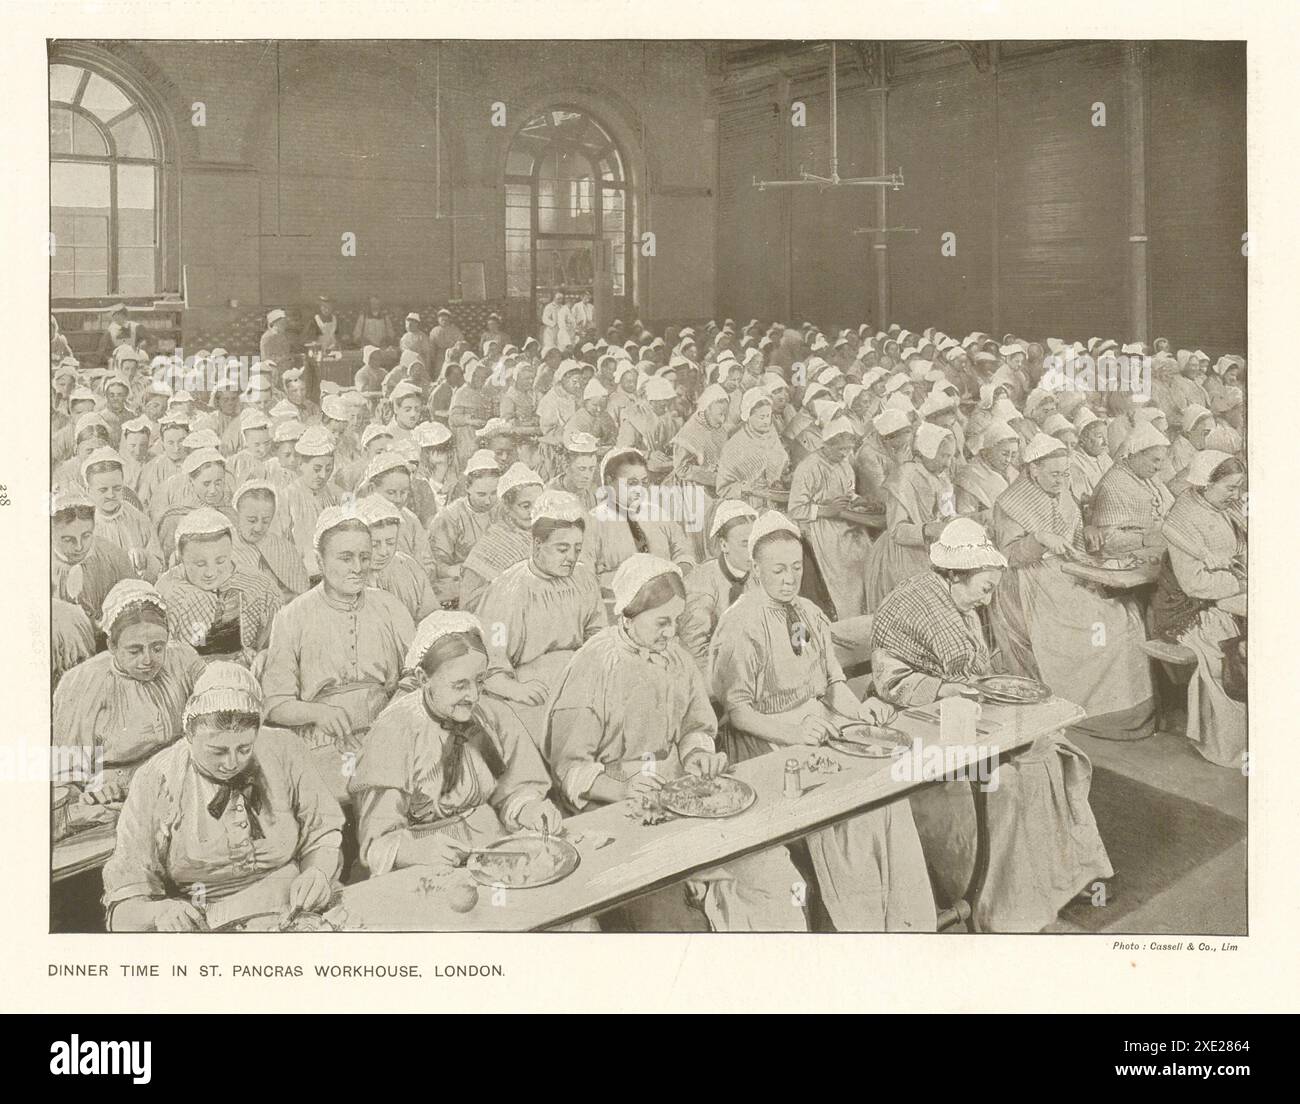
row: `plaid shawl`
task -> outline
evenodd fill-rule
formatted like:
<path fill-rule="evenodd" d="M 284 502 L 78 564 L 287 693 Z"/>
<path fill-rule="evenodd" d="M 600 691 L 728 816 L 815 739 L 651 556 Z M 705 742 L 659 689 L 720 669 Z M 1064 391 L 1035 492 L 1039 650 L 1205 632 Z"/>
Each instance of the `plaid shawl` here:
<path fill-rule="evenodd" d="M 508 568 L 528 558 L 531 552 L 531 538 L 528 532 L 521 530 L 511 522 L 498 521 L 492 524 L 475 543 L 464 563 L 464 568 L 475 572 L 489 583 Z"/>
<path fill-rule="evenodd" d="M 877 610 L 872 625 L 872 648 L 882 650 L 911 667 L 926 674 L 952 681 L 964 680 L 988 673 L 990 664 L 989 651 L 975 614 L 963 615 L 954 604 L 944 581 L 934 572 L 923 572 L 906 580 L 887 595 Z"/>
<path fill-rule="evenodd" d="M 1076 548 L 1083 549 L 1081 517 L 1077 505 L 1067 490 L 1054 498 L 1041 489 L 1031 478 L 1026 469 L 997 499 L 995 505 L 1009 518 L 1028 532 L 1049 531 L 1067 537 Z"/>
<path fill-rule="evenodd" d="M 158 581 L 158 589 L 166 601 L 170 636 L 196 647 L 202 646 L 210 630 L 217 624 L 222 608 L 224 594 L 233 588 L 240 596 L 239 628 L 242 648 L 254 650 L 261 648 L 269 631 L 271 621 L 281 604 L 278 590 L 267 575 L 247 571 L 237 564 L 228 582 L 216 592 L 205 591 L 187 581 L 182 566 L 178 565 L 163 574 Z"/>
<path fill-rule="evenodd" d="M 1158 480 L 1141 480 L 1124 462 L 1113 465 L 1101 478 L 1094 489 L 1091 511 L 1091 524 L 1098 527 L 1116 526 L 1138 528 L 1147 531 L 1159 528 L 1173 505 L 1173 496 L 1165 485 Z"/>

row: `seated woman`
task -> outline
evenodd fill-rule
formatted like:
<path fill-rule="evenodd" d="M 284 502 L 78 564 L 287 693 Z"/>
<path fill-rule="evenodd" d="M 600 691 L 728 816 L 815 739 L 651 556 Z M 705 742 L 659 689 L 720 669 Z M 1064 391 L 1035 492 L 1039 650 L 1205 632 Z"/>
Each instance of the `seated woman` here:
<path fill-rule="evenodd" d="M 460 594 L 458 608 L 471 612 L 476 609 L 487 587 L 508 568 L 529 558 L 532 546 L 531 530 L 533 506 L 544 491 L 540 475 L 520 463 L 515 463 L 507 469 L 498 482 L 497 491 L 505 517 L 491 524 L 474 545 L 462 566 L 460 577 Z"/>
<path fill-rule="evenodd" d="M 979 437 L 980 448 L 978 454 L 970 462 L 957 467 L 954 478 L 955 506 L 959 514 L 974 518 L 982 525 L 986 526 L 991 523 L 994 502 L 1016 476 L 1015 464 L 1019 454 L 1020 434 L 1004 423 L 989 423 Z"/>
<path fill-rule="evenodd" d="M 746 503 L 733 499 L 719 503 L 713 517 L 708 539 L 719 549 L 717 555 L 698 566 L 687 579 L 684 609 L 678 625 L 680 643 L 695 659 L 702 672 L 707 676 L 709 645 L 722 612 L 754 584 L 748 548 L 749 536 L 758 513 Z"/>
<path fill-rule="evenodd" d="M 381 495 L 372 495 L 357 504 L 357 516 L 367 525 L 372 541 L 369 586 L 385 591 L 399 599 L 408 612 L 416 624 L 439 607 L 426 573 L 414 559 L 399 548 L 399 533 L 403 517 L 394 505 Z"/>
<path fill-rule="evenodd" d="M 132 773 L 156 752 L 174 742 L 181 733 L 181 712 L 204 665 L 189 644 L 168 637 L 167 605 L 157 590 L 144 580 L 128 579 L 116 584 L 104 600 L 102 623 L 109 649 L 69 670 L 53 694 L 53 746 L 77 751 L 67 765 L 88 803 L 111 804 L 123 801 Z"/>
<path fill-rule="evenodd" d="M 1069 455 L 1069 490 L 1084 517 L 1090 516 L 1092 501 L 1098 484 L 1113 463 L 1107 448 L 1106 423 L 1085 405 L 1076 414 L 1074 425 L 1078 434 L 1078 445 Z"/>
<path fill-rule="evenodd" d="M 855 453 L 853 461 L 856 489 L 861 496 L 875 503 L 886 502 L 885 483 L 907 462 L 911 460 L 914 431 L 912 420 L 901 410 L 884 410 L 873 418 L 866 437 Z"/>
<path fill-rule="evenodd" d="M 1169 441 L 1150 424 L 1140 423 L 1128 436 L 1124 455 L 1114 463 L 1096 485 L 1087 522 L 1098 534 L 1101 552 L 1108 557 L 1135 554 L 1148 558 L 1158 557 L 1163 550 L 1164 540 L 1161 530 L 1165 517 L 1173 503 L 1173 496 L 1157 475 L 1167 460 Z"/>
<path fill-rule="evenodd" d="M 410 508 L 430 533 L 434 517 L 446 506 L 456 475 L 451 470 L 453 455 L 452 435 L 447 427 L 437 422 L 422 422 L 412 431 L 411 442 L 419 449 L 419 460 L 412 478 Z"/>
<path fill-rule="evenodd" d="M 398 535 L 398 549 L 416 560 L 424 571 L 433 572 L 434 560 L 428 534 L 416 515 L 408 507 L 411 493 L 412 475 L 406 459 L 395 448 L 378 454 L 369 462 L 363 482 L 358 488 L 358 495 L 363 498 L 375 495 L 383 497 L 399 512 L 401 519 Z"/>
<path fill-rule="evenodd" d="M 823 429 L 821 447 L 796 467 L 791 484 L 788 516 L 799 525 L 809 545 L 834 608 L 837 620 L 859 617 L 865 612 L 864 563 L 871 549 L 871 539 L 865 527 L 842 517 L 840 512 L 852 506 L 854 496 L 854 472 L 848 458 L 855 444 L 852 425 L 840 414 Z"/>
<path fill-rule="evenodd" d="M 673 469 L 665 483 L 682 489 L 685 512 L 683 520 L 694 558 L 701 564 L 708 555 L 702 539 L 716 505 L 715 490 L 717 465 L 728 437 L 725 424 L 729 406 L 729 394 L 718 385 L 709 385 L 697 400 L 695 412 L 672 440 Z"/>
<path fill-rule="evenodd" d="M 102 603 L 113 586 L 124 579 L 134 578 L 136 573 L 126 553 L 116 546 L 95 537 L 95 508 L 83 488 L 73 487 L 58 491 L 52 499 L 51 591 L 54 599 L 78 605 L 94 624 L 100 623 Z"/>
<path fill-rule="evenodd" d="M 232 501 L 235 517 L 233 552 L 235 560 L 245 571 L 263 575 L 278 589 L 282 603 L 290 601 L 308 589 L 310 584 L 301 556 L 290 538 L 283 531 L 286 527 L 279 506 L 280 490 L 267 480 L 248 480 L 235 491 Z"/>
<path fill-rule="evenodd" d="M 676 564 L 687 574 L 695 563 L 682 526 L 672 517 L 652 517 L 647 506 L 647 486 L 651 479 L 645 456 L 634 449 L 615 449 L 606 455 L 601 466 L 601 501 L 587 516 L 584 561 L 592 565 L 602 586 L 607 587 L 615 571 L 627 557 L 637 552 L 653 554 Z"/>
<path fill-rule="evenodd" d="M 96 631 L 90 619 L 80 606 L 53 596 L 51 602 L 51 687 L 57 686 L 63 675 L 95 654 L 97 646 Z"/>
<path fill-rule="evenodd" d="M 771 396 L 764 388 L 754 388 L 744 393 L 740 403 L 741 426 L 730 438 L 722 449 L 717 465 L 716 492 L 719 499 L 736 498 L 744 500 L 757 510 L 769 506 L 768 491 L 781 489 L 790 465 L 790 456 L 773 426 L 773 404 Z"/>
<path fill-rule="evenodd" d="M 1162 526 L 1168 548 L 1152 605 L 1154 628 L 1159 637 L 1180 643 L 1197 654 L 1197 670 L 1188 685 L 1188 713 L 1186 733 L 1203 757 L 1220 766 L 1241 769 L 1247 745 L 1246 705 L 1224 692 L 1222 643 L 1242 635 L 1235 618 L 1215 605 L 1218 600 L 1246 592 L 1246 523 L 1240 500 L 1246 473 L 1240 461 L 1220 451 L 1205 450 L 1197 454 L 1187 471 L 1188 489 L 1180 494 Z"/>
<path fill-rule="evenodd" d="M 357 806 L 360 858 L 373 877 L 406 866 L 454 867 L 463 862 L 466 850 L 520 829 L 557 830 L 562 816 L 547 798 L 551 780 L 533 740 L 510 708 L 480 692 L 488 662 L 483 625 L 469 613 L 438 610 L 421 622 L 404 660 L 417 685 L 413 691 L 399 694 L 377 718 L 366 737 L 348 787 Z"/>
<path fill-rule="evenodd" d="M 726 725 L 724 747 L 733 760 L 746 759 L 785 747 L 822 744 L 847 719 L 880 723 L 892 710 L 871 698 L 861 703 L 849 688 L 835 654 L 828 618 L 811 602 L 798 596 L 803 572 L 803 550 L 798 528 L 776 511 L 768 511 L 755 522 L 750 537 L 750 554 L 758 584 L 722 613 L 711 647 L 711 696 L 720 708 Z M 935 931 L 936 919 L 933 897 L 910 808 L 901 800 L 806 837 L 822 898 L 837 931 Z"/>
<path fill-rule="evenodd" d="M 497 502 L 497 486 L 501 473 L 494 454 L 487 450 L 478 450 L 469 459 L 464 472 L 465 497 L 453 500 L 434 517 L 430 532 L 430 543 L 435 564 L 433 582 L 437 598 L 444 606 L 453 603 L 459 598 L 461 568 L 475 544 L 492 523 Z"/>
<path fill-rule="evenodd" d="M 313 536 L 320 516 L 324 510 L 340 505 L 341 494 L 332 477 L 334 471 L 336 442 L 332 433 L 322 425 L 312 425 L 305 428 L 293 446 L 299 465 L 293 479 L 284 486 L 281 493 L 286 510 L 288 524 L 309 579 L 319 578 L 320 570 L 313 544 Z"/>
<path fill-rule="evenodd" d="M 716 721 L 704 678 L 689 655 L 675 640 L 677 622 L 684 608 L 685 588 L 677 567 L 652 555 L 635 554 L 622 564 L 613 578 L 615 624 L 601 631 L 581 648 L 562 674 L 546 719 L 545 753 L 569 808 L 574 810 L 652 795 L 666 782 L 687 773 L 709 778 L 726 767 L 726 756 L 715 751 Z M 806 924 L 802 908 L 792 903 L 791 889 L 800 879 L 784 848 L 780 847 L 698 874 L 684 886 L 674 886 L 624 906 L 634 930 L 694 930 L 687 898 L 698 899 L 714 931 L 804 931 Z"/>
<path fill-rule="evenodd" d="M 157 586 L 167 606 L 171 636 L 189 644 L 206 660 L 231 660 L 250 665 L 267 644 L 272 620 L 280 607 L 279 589 L 264 575 L 246 570 L 238 564 L 233 552 L 234 523 L 222 512 L 202 507 L 185 515 L 176 527 L 175 534 L 179 563 L 161 576 Z"/>
<path fill-rule="evenodd" d="M 997 769 L 998 787 L 988 793 L 992 858 L 976 916 L 981 931 L 1033 932 L 1054 921 L 1060 909 L 1093 881 L 1113 874 L 1088 803 L 1092 767 L 1087 757 L 1059 732 L 1041 737 L 1034 745 Z M 908 579 L 884 599 L 873 620 L 872 669 L 874 687 L 881 698 L 902 710 L 972 691 L 972 680 L 991 671 L 990 654 L 977 610 L 988 603 L 1007 564 L 980 524 L 967 518 L 950 521 L 928 552 L 934 570 Z M 973 872 L 976 842 L 973 802 L 966 784 L 954 783 L 922 789 L 910 798 L 925 855 L 943 907 L 962 897 Z"/>
<path fill-rule="evenodd" d="M 587 523 L 576 499 L 561 492 L 548 491 L 539 496 L 533 507 L 530 558 L 505 570 L 485 591 L 477 612 L 488 632 L 489 666 L 484 688 L 489 694 L 512 703 L 529 732 L 540 737 L 546 702 L 561 672 L 578 649 L 608 623 L 598 584 L 582 550 Z"/>
<path fill-rule="evenodd" d="M 342 754 L 354 748 L 396 690 L 404 654 L 415 631 L 411 618 L 401 601 L 384 591 L 368 587 L 373 542 L 366 522 L 336 506 L 322 511 L 313 534 L 312 554 L 320 559 L 322 582 L 282 608 L 273 623 L 262 677 L 267 723 L 297 729 L 310 746 L 335 746 Z"/>
<path fill-rule="evenodd" d="M 597 454 L 598 444 L 595 438 L 587 434 L 579 434 L 564 439 L 561 455 L 563 459 L 562 470 L 546 483 L 546 488 L 565 492 L 574 496 L 583 504 L 584 510 L 590 510 L 597 504 L 596 481 L 598 462 Z"/>
<path fill-rule="evenodd" d="M 287 909 L 319 911 L 328 905 L 340 867 L 343 815 L 337 803 L 326 791 L 304 747 L 289 733 L 259 730 L 263 700 L 255 678 L 238 664 L 214 663 L 200 675 L 180 720 L 185 737 L 157 754 L 136 772 L 118 822 L 116 847 L 102 873 L 109 931 L 194 931 L 206 929 L 205 905 L 271 878 L 287 880 Z"/>
<path fill-rule="evenodd" d="M 81 463 L 82 483 L 95 507 L 95 533 L 98 538 L 121 549 L 130 560 L 137 574 L 148 581 L 156 581 L 163 568 L 162 555 L 153 525 L 143 511 L 127 501 L 123 459 L 114 449 L 105 447 L 95 450 Z"/>
<path fill-rule="evenodd" d="M 1150 735 L 1154 720 L 1154 704 L 1149 662 L 1142 648 L 1146 636 L 1140 612 L 1131 598 L 1106 594 L 1064 572 L 1061 566 L 1083 552 L 1083 526 L 1077 507 L 1067 489 L 1068 459 L 1065 444 L 1043 433 L 1031 440 L 1020 476 L 995 504 L 993 537 L 1009 563 L 990 606 L 990 622 L 1007 670 L 1043 681 L 1056 695 L 1082 706 L 1089 717 L 1076 727 L 1100 738 L 1130 740 Z"/>
<path fill-rule="evenodd" d="M 955 441 L 950 432 L 925 421 L 915 431 L 914 456 L 885 481 L 887 530 L 872 547 L 866 566 L 866 609 L 873 612 L 890 590 L 913 575 L 929 570 L 927 547 L 956 512 L 952 485 L 947 475 L 955 453 Z"/>

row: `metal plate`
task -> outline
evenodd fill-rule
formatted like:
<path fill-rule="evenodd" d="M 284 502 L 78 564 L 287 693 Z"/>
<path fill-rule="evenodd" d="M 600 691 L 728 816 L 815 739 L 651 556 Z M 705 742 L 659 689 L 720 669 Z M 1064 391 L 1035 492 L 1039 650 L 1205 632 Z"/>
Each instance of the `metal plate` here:
<path fill-rule="evenodd" d="M 706 779 L 687 774 L 666 783 L 659 793 L 663 808 L 679 816 L 698 818 L 723 818 L 737 815 L 752 806 L 757 799 L 756 792 L 746 783 L 728 775 L 717 775 Z"/>
<path fill-rule="evenodd" d="M 545 837 L 536 833 L 517 833 L 492 842 L 485 847 L 484 851 L 527 852 L 528 858 L 502 858 L 501 863 L 494 863 L 488 856 L 476 854 L 470 856 L 466 868 L 475 881 L 486 886 L 514 889 L 534 888 L 554 883 L 570 875 L 579 866 L 580 856 L 575 846 L 567 840 L 553 835 Z"/>
<path fill-rule="evenodd" d="M 1011 675 L 989 675 L 976 678 L 974 682 L 985 699 L 990 702 L 1004 704 L 1034 704 L 1048 700 L 1051 696 L 1051 690 L 1042 683 L 1030 678 Z"/>
<path fill-rule="evenodd" d="M 828 746 L 841 753 L 857 757 L 877 759 L 887 759 L 906 754 L 914 740 L 905 732 L 885 726 L 874 726 L 863 723 L 846 725 L 840 731 L 851 738 L 830 738 L 827 742 Z"/>
<path fill-rule="evenodd" d="M 305 912 L 299 913 L 287 927 L 282 927 L 280 923 L 283 910 L 257 913 L 230 921 L 212 930 L 217 933 L 304 933 L 340 930 L 337 926 L 320 914 Z"/>

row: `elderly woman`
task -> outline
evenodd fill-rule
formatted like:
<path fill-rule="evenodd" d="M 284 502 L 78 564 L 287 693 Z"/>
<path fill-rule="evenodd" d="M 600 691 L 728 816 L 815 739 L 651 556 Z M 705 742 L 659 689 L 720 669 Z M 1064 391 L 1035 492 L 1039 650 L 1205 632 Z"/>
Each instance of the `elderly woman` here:
<path fill-rule="evenodd" d="M 504 514 L 503 518 L 492 523 L 472 548 L 461 569 L 459 608 L 473 613 L 488 586 L 508 568 L 527 559 L 531 553 L 532 545 L 531 531 L 533 507 L 543 492 L 542 478 L 538 474 L 520 463 L 514 463 L 500 478 L 497 489 Z"/>
<path fill-rule="evenodd" d="M 838 620 L 861 616 L 865 611 L 864 575 L 862 566 L 870 552 L 871 540 L 864 526 L 843 518 L 843 513 L 854 504 L 854 470 L 848 458 L 856 442 L 852 425 L 842 414 L 832 420 L 822 432 L 822 446 L 796 468 L 791 483 L 788 517 L 798 524 L 814 556 Z"/>
<path fill-rule="evenodd" d="M 542 434 L 543 454 L 549 465 L 552 474 L 559 470 L 563 428 L 577 411 L 577 398 L 584 386 L 580 365 L 575 360 L 565 359 L 555 368 L 550 388 L 540 399 L 537 406 L 538 425 Z"/>
<path fill-rule="evenodd" d="M 1055 694 L 1083 707 L 1088 718 L 1077 727 L 1102 738 L 1123 740 L 1140 738 L 1151 733 L 1155 710 L 1148 662 L 1142 647 L 1146 636 L 1140 613 L 1131 598 L 1110 597 L 1061 570 L 1063 565 L 1083 552 L 1083 524 L 1077 507 L 1066 489 L 1069 464 L 1065 444 L 1043 433 L 1031 441 L 1020 476 L 998 499 L 994 510 L 994 540 L 1010 563 L 991 604 L 990 620 L 1006 669 L 1043 681 Z"/>
<path fill-rule="evenodd" d="M 722 712 L 728 753 L 732 759 L 747 759 L 780 748 L 821 744 L 845 722 L 860 719 L 880 723 L 889 709 L 876 701 L 860 702 L 849 688 L 836 657 L 829 620 L 814 604 L 798 595 L 803 569 L 803 549 L 798 528 L 776 511 L 768 511 L 754 523 L 750 536 L 750 553 L 758 585 L 741 595 L 721 616 L 711 646 L 711 696 Z M 889 930 L 934 931 L 936 924 L 934 902 L 910 808 L 899 801 L 806 837 L 824 904 L 838 931 Z"/>
<path fill-rule="evenodd" d="M 95 537 L 95 507 L 83 490 L 74 487 L 57 492 L 52 500 L 51 592 L 54 599 L 79 606 L 93 623 L 99 623 L 103 601 L 113 586 L 122 580 L 135 577 L 136 572 L 126 553 L 116 546 Z"/>
<path fill-rule="evenodd" d="M 741 427 L 734 433 L 723 448 L 718 463 L 716 489 L 719 499 L 736 498 L 744 500 L 757 510 L 768 506 L 768 491 L 781 489 L 791 459 L 773 426 L 773 402 L 765 389 L 757 388 L 744 393 L 740 406 Z"/>
<path fill-rule="evenodd" d="M 235 560 L 245 571 L 266 576 L 278 590 L 283 604 L 309 589 L 310 583 L 301 556 L 289 536 L 286 518 L 280 507 L 280 489 L 267 480 L 248 480 L 237 489 L 231 499 L 235 517 L 233 552 Z"/>
<path fill-rule="evenodd" d="M 1095 880 L 1113 874 L 1088 803 L 1091 775 L 1089 759 L 1058 732 L 1040 738 L 1033 746 L 998 768 L 998 786 L 989 796 L 991 863 L 975 917 L 981 931 L 1035 932 L 1053 921 L 1061 908 Z M 928 552 L 934 571 L 912 577 L 889 594 L 873 620 L 872 659 L 873 683 L 882 700 L 903 709 L 973 692 L 972 680 L 991 671 L 990 654 L 977 609 L 988 604 L 1008 563 L 978 523 L 964 518 L 950 521 Z M 944 904 L 959 900 L 970 881 L 976 848 L 974 812 L 968 788 L 956 783 L 923 789 L 911 797 L 911 804 L 932 876 Z"/>
<path fill-rule="evenodd" d="M 1189 648 L 1197 655 L 1197 669 L 1188 686 L 1187 735 L 1203 757 L 1220 766 L 1241 769 L 1247 745 L 1246 705 L 1225 693 L 1223 676 L 1224 644 L 1243 635 L 1234 617 L 1216 606 L 1218 600 L 1246 593 L 1246 523 L 1240 499 L 1246 475 L 1242 462 L 1223 452 L 1205 449 L 1194 458 L 1187 474 L 1188 488 L 1180 494 L 1162 525 L 1168 549 L 1151 608 L 1156 635 Z"/>
<path fill-rule="evenodd" d="M 651 796 L 666 782 L 687 773 L 709 778 L 726 767 L 726 756 L 715 751 L 716 721 L 704 677 L 674 636 L 685 602 L 685 587 L 676 566 L 653 556 L 637 553 L 621 565 L 613 581 L 615 623 L 585 643 L 562 674 L 546 719 L 545 752 L 567 805 L 574 810 Z M 791 889 L 800 879 L 784 848 L 779 847 L 696 875 L 685 887 L 674 886 L 624 907 L 634 930 L 692 930 L 688 899 L 699 899 L 713 930 L 802 931 L 806 926 L 802 909 L 792 902 Z"/>
<path fill-rule="evenodd" d="M 1078 446 L 1069 453 L 1069 491 L 1084 517 L 1089 515 L 1096 487 L 1113 462 L 1107 448 L 1106 423 L 1085 405 L 1077 412 L 1074 424 L 1078 437 Z"/>
<path fill-rule="evenodd" d="M 478 616 L 488 630 L 489 665 L 484 687 L 488 693 L 512 703 L 530 733 L 542 732 L 542 709 L 561 671 L 575 652 L 608 622 L 596 578 L 583 552 L 584 535 L 589 523 L 576 499 L 561 492 L 547 491 L 537 498 L 532 509 L 530 557 L 506 569 L 485 589 L 478 606 Z"/>
<path fill-rule="evenodd" d="M 320 911 L 328 905 L 340 867 L 342 812 L 324 787 L 304 747 L 289 733 L 259 730 L 263 702 L 257 683 L 247 671 L 234 664 L 216 663 L 200 675 L 180 718 L 185 737 L 154 756 L 136 773 L 117 824 L 117 847 L 104 868 L 104 901 L 110 931 L 194 931 L 207 929 L 206 907 L 256 885 L 287 911 Z"/>
<path fill-rule="evenodd" d="M 601 502 L 588 513 L 584 561 L 592 565 L 602 586 L 607 586 L 619 565 L 629 556 L 637 552 L 653 554 L 677 564 L 688 574 L 695 562 L 683 529 L 675 517 L 651 516 L 657 510 L 646 490 L 650 475 L 645 456 L 635 449 L 617 449 L 607 454 L 601 466 Z M 669 498 L 657 511 L 661 515 L 668 513 Z"/>
<path fill-rule="evenodd" d="M 1173 496 L 1158 476 L 1168 454 L 1169 440 L 1151 425 L 1140 423 L 1129 435 L 1123 457 L 1115 462 L 1097 483 L 1086 522 L 1098 532 L 1102 554 L 1111 557 L 1132 553 L 1157 558 L 1164 543 L 1160 528 L 1173 502 Z"/>
<path fill-rule="evenodd" d="M 410 508 L 427 530 L 431 529 L 433 519 L 447 504 L 455 479 L 451 466 L 453 456 L 452 435 L 447 427 L 437 422 L 422 422 L 412 431 L 411 442 L 419 449 L 419 458 L 412 476 Z"/>
<path fill-rule="evenodd" d="M 560 471 L 545 484 L 546 488 L 565 492 L 577 497 L 587 511 L 597 505 L 596 485 L 599 462 L 597 455 L 598 444 L 595 438 L 588 434 L 574 434 L 564 440 Z"/>
<path fill-rule="evenodd" d="M 72 782 L 84 791 L 82 801 L 93 804 L 119 804 L 124 798 L 132 775 L 151 755 L 172 743 L 180 735 L 182 709 L 204 667 L 192 648 L 180 641 L 169 640 L 166 603 L 154 587 L 143 580 L 127 579 L 115 585 L 104 600 L 102 623 L 109 649 L 71 669 L 60 682 L 53 697 L 53 746 L 73 750 L 73 760 L 65 763 Z"/>
<path fill-rule="evenodd" d="M 106 446 L 91 452 L 81 464 L 82 482 L 95 509 L 95 534 L 100 539 L 119 548 L 126 553 L 138 575 L 151 582 L 156 580 L 163 567 L 162 554 L 153 525 L 142 511 L 127 501 L 123 459 L 116 451 Z"/>
<path fill-rule="evenodd" d="M 158 589 L 166 603 L 172 637 L 190 643 L 205 660 L 235 660 L 249 665 L 266 646 L 272 620 L 280 607 L 280 589 L 265 575 L 242 568 L 233 551 L 235 525 L 223 512 L 201 507 L 184 516 L 175 529 L 178 563 L 159 578 Z"/>
<path fill-rule="evenodd" d="M 439 602 L 445 605 L 455 602 L 459 597 L 461 569 L 470 552 L 495 519 L 498 501 L 497 488 L 501 473 L 494 454 L 481 448 L 470 457 L 464 472 L 465 497 L 454 500 L 436 515 L 431 526 L 430 541 L 434 562 L 433 583 Z"/>
<path fill-rule="evenodd" d="M 398 598 L 369 586 L 373 541 L 364 520 L 333 506 L 321 513 L 312 536 L 312 552 L 320 561 L 321 582 L 280 610 L 273 623 L 262 677 L 268 723 L 297 729 L 312 746 L 334 745 L 342 751 L 352 748 L 391 698 L 400 676 L 402 658 L 415 630 L 411 617 Z"/>
<path fill-rule="evenodd" d="M 488 661 L 484 626 L 466 612 L 437 611 L 422 621 L 406 654 L 404 664 L 416 682 L 416 690 L 399 695 L 374 721 L 348 784 L 358 808 L 360 857 L 372 876 L 411 865 L 450 868 L 463 863 L 467 850 L 519 829 L 556 830 L 562 817 L 547 798 L 551 780 L 532 738 L 509 707 L 480 693 Z"/>
<path fill-rule="evenodd" d="M 155 507 L 160 508 L 157 526 L 161 546 L 168 563 L 173 563 L 176 546 L 175 531 L 181 520 L 196 508 L 208 508 L 229 514 L 230 489 L 227 460 L 216 448 L 203 446 L 195 449 L 188 454 L 182 464 L 182 477 L 167 484 L 155 501 Z"/>
<path fill-rule="evenodd" d="M 885 481 L 887 531 L 872 547 L 866 566 L 866 611 L 873 611 L 888 592 L 910 576 L 929 569 L 926 546 L 956 513 L 953 490 L 948 474 L 955 452 L 955 442 L 950 432 L 924 421 L 916 430 L 913 459 L 905 463 Z"/>
<path fill-rule="evenodd" d="M 912 459 L 912 448 L 914 436 L 914 422 L 906 413 L 896 409 L 886 409 L 872 419 L 866 436 L 856 452 L 853 461 L 856 488 L 859 494 L 874 503 L 883 504 L 887 498 L 883 485 L 903 464 Z"/>
<path fill-rule="evenodd" d="M 1020 441 L 1019 433 L 1004 423 L 988 423 L 980 436 L 980 450 L 973 460 L 958 467 L 954 475 L 955 508 L 958 513 L 975 519 L 982 525 L 990 525 L 994 502 L 1017 475 L 1015 465 L 1019 455 Z"/>
<path fill-rule="evenodd" d="M 366 524 L 372 539 L 372 553 L 368 586 L 383 590 L 397 598 L 411 615 L 413 623 L 439 608 L 426 573 L 415 560 L 399 548 L 399 532 L 403 516 L 384 496 L 374 495 L 357 504 L 356 516 Z"/>
<path fill-rule="evenodd" d="M 678 633 L 681 644 L 696 660 L 702 671 L 707 675 L 709 646 L 722 612 L 754 584 L 748 548 L 749 536 L 758 513 L 746 503 L 732 499 L 719 504 L 713 517 L 708 539 L 717 547 L 717 555 L 698 566 L 687 578 L 684 610 L 678 624 Z"/>
<path fill-rule="evenodd" d="M 695 412 L 672 440 L 673 469 L 665 484 L 681 489 L 684 512 L 684 528 L 692 544 L 692 551 L 698 562 L 707 556 L 703 537 L 716 503 L 715 493 L 717 466 L 728 438 L 725 426 L 730 397 L 719 385 L 711 385 L 703 390 L 697 401 Z"/>
<path fill-rule="evenodd" d="M 1189 404 L 1182 409 L 1180 431 L 1172 440 L 1167 461 L 1176 474 L 1175 479 L 1167 481 L 1172 493 L 1176 494 L 1186 486 L 1185 480 L 1181 478 L 1199 452 L 1209 447 L 1207 441 L 1210 434 L 1216 427 L 1215 416 L 1204 406 Z"/>
<path fill-rule="evenodd" d="M 412 475 L 406 459 L 399 450 L 393 449 L 378 454 L 369 461 L 364 479 L 357 490 L 361 498 L 377 495 L 384 498 L 397 510 L 401 519 L 398 535 L 398 548 L 417 561 L 426 572 L 432 572 L 435 564 L 428 532 L 408 505 L 411 497 Z"/>

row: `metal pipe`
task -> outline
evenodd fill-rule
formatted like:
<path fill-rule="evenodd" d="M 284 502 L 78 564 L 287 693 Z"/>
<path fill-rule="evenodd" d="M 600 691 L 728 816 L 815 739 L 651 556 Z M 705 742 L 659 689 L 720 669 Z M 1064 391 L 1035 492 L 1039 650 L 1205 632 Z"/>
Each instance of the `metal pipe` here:
<path fill-rule="evenodd" d="M 837 102 L 837 46 L 833 39 L 831 45 L 830 77 L 829 90 L 831 143 L 831 179 L 838 183 L 838 135 Z"/>

